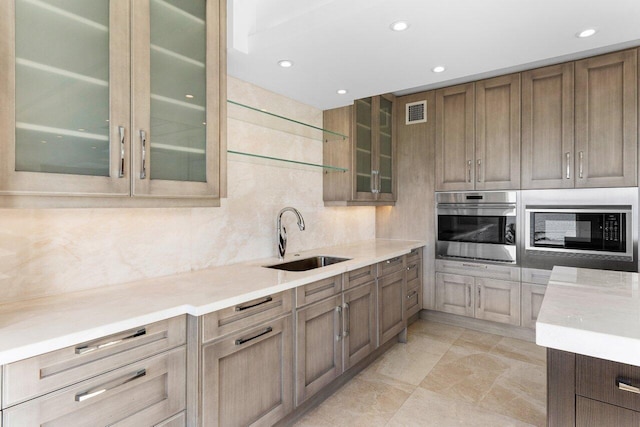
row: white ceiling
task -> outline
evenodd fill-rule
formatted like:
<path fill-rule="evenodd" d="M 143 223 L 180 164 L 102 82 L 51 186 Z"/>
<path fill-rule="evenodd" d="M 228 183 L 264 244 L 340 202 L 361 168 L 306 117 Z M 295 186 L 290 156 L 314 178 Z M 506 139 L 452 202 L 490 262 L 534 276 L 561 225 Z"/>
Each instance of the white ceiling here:
<path fill-rule="evenodd" d="M 350 104 L 355 99 L 390 92 L 400 95 L 583 57 L 627 47 L 640 45 L 640 0 L 300 0 L 228 0 L 228 73 L 233 76 L 321 109 L 326 109 Z M 388 28 L 396 20 L 406 20 L 411 25 L 406 32 L 394 32 Z M 599 31 L 591 38 L 579 39 L 575 34 L 587 28 L 595 28 Z M 276 64 L 283 59 L 294 61 L 294 67 L 283 69 Z M 437 74 L 430 70 L 437 65 L 444 65 L 447 71 Z M 348 89 L 347 95 L 337 95 L 337 89 Z"/>

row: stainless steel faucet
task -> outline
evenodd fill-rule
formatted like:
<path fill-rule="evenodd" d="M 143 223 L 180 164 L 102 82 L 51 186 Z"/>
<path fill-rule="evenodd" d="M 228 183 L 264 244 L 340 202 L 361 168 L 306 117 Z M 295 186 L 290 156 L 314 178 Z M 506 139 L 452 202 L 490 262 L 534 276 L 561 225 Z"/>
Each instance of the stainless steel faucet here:
<path fill-rule="evenodd" d="M 287 235 L 286 228 L 282 224 L 281 219 L 284 212 L 289 211 L 293 212 L 297 217 L 297 222 L 298 226 L 301 231 L 305 230 L 305 225 L 304 220 L 302 216 L 298 210 L 292 207 L 284 207 L 279 213 L 277 217 L 277 228 L 278 250 L 278 255 L 279 259 L 283 259 L 286 251 L 287 239 Z"/>

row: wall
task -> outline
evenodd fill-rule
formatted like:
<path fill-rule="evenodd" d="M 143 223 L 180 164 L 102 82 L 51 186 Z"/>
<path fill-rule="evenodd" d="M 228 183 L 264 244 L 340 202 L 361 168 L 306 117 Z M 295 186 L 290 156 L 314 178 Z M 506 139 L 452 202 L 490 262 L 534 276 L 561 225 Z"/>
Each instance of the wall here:
<path fill-rule="evenodd" d="M 322 169 L 307 166 L 291 165 L 230 154 L 228 161 L 228 196 L 219 208 L 97 209 L 0 209 L 0 303 L 121 283 L 276 255 L 275 224 L 277 212 L 286 205 L 296 207 L 303 214 L 307 227 L 306 231 L 300 232 L 291 213 L 284 214 L 283 221 L 289 232 L 289 253 L 302 250 L 375 238 L 375 208 L 325 208 L 322 201 Z M 318 135 L 293 135 L 291 131 L 300 133 L 300 125 L 283 128 L 282 121 L 249 114 L 237 107 L 229 106 L 228 145 L 229 150 L 247 151 L 315 163 L 322 162 L 322 141 L 310 139 Z M 228 98 L 318 126 L 322 125 L 322 111 L 233 78 L 228 79 Z"/>

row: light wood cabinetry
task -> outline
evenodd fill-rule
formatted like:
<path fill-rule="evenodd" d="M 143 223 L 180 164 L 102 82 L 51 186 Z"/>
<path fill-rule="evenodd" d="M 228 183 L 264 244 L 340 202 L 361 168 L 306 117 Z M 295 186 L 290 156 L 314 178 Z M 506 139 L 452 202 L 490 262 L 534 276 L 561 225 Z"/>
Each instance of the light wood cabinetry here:
<path fill-rule="evenodd" d="M 406 326 L 407 317 L 405 308 L 406 292 L 406 280 L 405 271 L 400 271 L 383 276 L 378 279 L 378 305 L 379 327 L 379 345 L 382 345 L 402 331 Z"/>
<path fill-rule="evenodd" d="M 89 10 L 81 3 L 50 6 L 36 2 L 8 0 L 0 4 L 0 76 L 0 96 L 3 100 L 0 115 L 0 206 L 96 206 L 213 205 L 225 194 L 226 154 L 226 3 L 216 0 L 184 2 L 179 8 L 161 2 L 114 0 Z M 169 26 L 182 33 L 180 38 L 172 37 Z"/>
<path fill-rule="evenodd" d="M 345 371 L 369 355 L 377 346 L 377 318 L 376 314 L 377 306 L 376 284 L 375 279 L 363 285 L 344 291 L 342 308 L 343 312 L 343 367 Z"/>
<path fill-rule="evenodd" d="M 521 325 L 524 327 L 534 329 L 546 290 L 546 286 L 544 285 L 528 283 L 523 282 L 521 285 L 522 298 L 521 307 L 521 316 L 522 314 Z"/>
<path fill-rule="evenodd" d="M 185 316 L 166 320 L 38 356 L 4 366 L 3 387 L 3 421 L 5 425 L 110 425 L 115 423 L 125 426 L 149 425 L 161 423 L 184 411 L 186 406 L 186 379 Z"/>
<path fill-rule="evenodd" d="M 293 353 L 292 344 L 293 340 L 291 315 L 287 315 L 226 336 L 202 347 L 202 426 L 271 426 L 293 409 Z"/>
<path fill-rule="evenodd" d="M 567 63 L 528 71 L 522 74 L 522 189 L 573 188 L 575 176 L 574 127 L 574 63 Z"/>
<path fill-rule="evenodd" d="M 349 172 L 345 174 L 326 171 L 323 178 L 323 199 L 326 205 L 386 205 L 395 203 L 397 187 L 396 179 L 395 128 L 394 122 L 396 115 L 393 95 L 380 95 L 354 101 L 354 105 L 325 111 L 323 117 L 324 127 L 332 129 L 338 132 L 350 135 L 350 143 L 325 141 L 323 155 L 326 162 L 348 168 Z"/>
<path fill-rule="evenodd" d="M 586 59 L 575 62 L 575 94 L 576 98 L 575 125 L 575 145 L 577 168 L 576 187 L 616 187 L 637 185 L 637 156 L 638 120 L 637 97 L 638 84 L 637 71 L 637 51 L 634 49 Z"/>
<path fill-rule="evenodd" d="M 456 274 L 436 273 L 436 310 L 454 314 L 518 326 L 520 322 L 520 282 L 502 280 L 483 277 L 475 277 Z"/>
<path fill-rule="evenodd" d="M 422 296 L 423 292 L 422 281 L 422 259 L 423 253 L 422 248 L 411 250 L 411 253 L 406 256 L 406 274 L 405 309 L 407 319 L 420 311 L 422 307 Z"/>
<path fill-rule="evenodd" d="M 520 185 L 520 74 L 514 74 L 438 90 L 436 94 L 436 191 L 470 190 L 517 189 Z"/>

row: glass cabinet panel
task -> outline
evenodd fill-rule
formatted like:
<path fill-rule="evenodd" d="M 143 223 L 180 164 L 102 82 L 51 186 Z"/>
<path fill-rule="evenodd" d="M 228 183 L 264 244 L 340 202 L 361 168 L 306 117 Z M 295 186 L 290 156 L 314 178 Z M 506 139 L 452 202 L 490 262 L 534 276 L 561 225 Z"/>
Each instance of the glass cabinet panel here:
<path fill-rule="evenodd" d="M 372 162 L 372 98 L 359 99 L 355 101 L 356 127 L 356 192 L 371 192 L 372 186 L 371 180 Z"/>
<path fill-rule="evenodd" d="M 110 45 L 109 0 L 15 0 L 15 171 L 101 176 L 110 176 L 110 149 L 109 126 L 110 114 L 109 49 Z"/>
<path fill-rule="evenodd" d="M 393 102 L 382 96 L 380 98 L 378 135 L 379 141 L 379 157 L 380 179 L 380 193 L 392 193 L 392 129 L 393 125 L 392 114 L 392 110 Z"/>
<path fill-rule="evenodd" d="M 150 88 L 151 92 L 150 109 L 150 179 L 180 181 L 206 182 L 206 24 L 206 9 L 204 0 L 150 0 Z"/>

